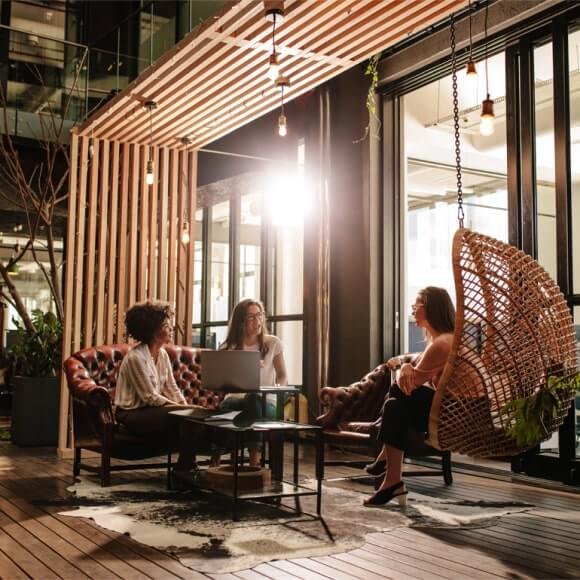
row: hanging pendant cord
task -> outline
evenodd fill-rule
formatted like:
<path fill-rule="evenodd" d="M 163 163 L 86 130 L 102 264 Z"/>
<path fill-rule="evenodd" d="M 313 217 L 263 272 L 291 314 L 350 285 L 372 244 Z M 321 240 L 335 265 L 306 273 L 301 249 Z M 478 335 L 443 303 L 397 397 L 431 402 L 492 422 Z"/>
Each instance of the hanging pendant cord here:
<path fill-rule="evenodd" d="M 462 182 L 461 157 L 459 118 L 458 93 L 457 68 L 456 46 L 455 29 L 455 21 L 452 14 L 450 24 L 451 49 L 452 69 L 453 112 L 454 123 L 455 157 L 456 165 L 457 187 L 457 194 L 458 210 L 457 217 L 460 229 L 464 228 L 464 218 Z"/>

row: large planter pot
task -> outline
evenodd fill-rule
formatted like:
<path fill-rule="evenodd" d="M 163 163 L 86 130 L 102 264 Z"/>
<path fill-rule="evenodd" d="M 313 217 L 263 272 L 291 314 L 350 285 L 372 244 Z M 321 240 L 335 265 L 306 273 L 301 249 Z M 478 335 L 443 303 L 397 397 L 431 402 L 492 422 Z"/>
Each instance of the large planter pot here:
<path fill-rule="evenodd" d="M 37 378 L 14 376 L 12 382 L 13 389 L 11 433 L 13 443 L 22 446 L 56 446 L 58 438 L 60 383 L 58 377 L 41 377 Z"/>

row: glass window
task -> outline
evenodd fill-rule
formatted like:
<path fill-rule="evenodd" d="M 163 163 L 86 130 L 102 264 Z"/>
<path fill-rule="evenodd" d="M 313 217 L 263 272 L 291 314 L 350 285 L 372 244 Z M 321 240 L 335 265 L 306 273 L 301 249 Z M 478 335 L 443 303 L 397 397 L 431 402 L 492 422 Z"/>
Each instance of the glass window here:
<path fill-rule="evenodd" d="M 406 285 L 404 314 L 408 321 L 405 347 L 412 351 L 422 349 L 421 337 L 410 314 L 410 307 L 418 291 L 429 284 L 447 288 L 453 298 L 455 293 L 452 271 L 451 250 L 453 235 L 458 226 L 457 217 L 457 187 L 453 130 L 452 80 L 450 75 L 408 94 L 404 99 L 405 121 L 406 198 L 407 216 L 404 237 L 406 241 Z M 480 135 L 480 117 L 481 101 L 486 98 L 485 62 L 477 63 L 478 77 L 474 85 L 459 81 L 459 105 L 465 226 L 504 241 L 508 239 L 507 192 L 507 162 L 505 108 L 505 57 L 503 53 L 490 58 L 488 63 L 490 96 L 495 100 L 495 125 L 492 135 Z"/>
<path fill-rule="evenodd" d="M 571 142 L 572 216 L 572 252 L 573 274 L 573 290 L 575 294 L 580 294 L 580 30 L 577 30 L 569 35 L 569 79 L 570 101 L 570 132 Z"/>
<path fill-rule="evenodd" d="M 261 242 L 261 231 L 262 219 L 261 215 L 262 195 L 255 193 L 241 196 L 241 213 L 239 238 L 240 242 L 239 261 L 239 299 L 260 297 L 260 264 Z"/>
<path fill-rule="evenodd" d="M 212 327 L 206 327 L 205 348 L 212 349 L 217 349 L 225 340 L 227 333 L 227 326 L 212 326 Z"/>
<path fill-rule="evenodd" d="M 270 332 L 279 337 L 283 344 L 284 348 L 284 357 L 286 365 L 288 377 L 288 383 L 292 385 L 298 385 L 302 384 L 302 373 L 303 351 L 302 347 L 303 341 L 303 325 L 302 321 L 280 321 L 270 325 Z"/>
<path fill-rule="evenodd" d="M 229 261 L 230 257 L 229 244 L 230 202 L 226 201 L 213 205 L 211 211 L 210 246 L 211 250 L 210 259 L 210 279 L 211 283 L 210 292 L 209 321 L 223 321 L 228 319 L 229 309 Z"/>
<path fill-rule="evenodd" d="M 552 43 L 534 49 L 534 80 L 536 145 L 536 165 L 535 169 L 536 177 L 537 203 L 537 242 L 538 262 L 546 269 L 553 279 L 557 279 L 556 220 L 555 207 L 556 203 L 555 186 L 554 116 L 553 99 L 553 76 Z"/>

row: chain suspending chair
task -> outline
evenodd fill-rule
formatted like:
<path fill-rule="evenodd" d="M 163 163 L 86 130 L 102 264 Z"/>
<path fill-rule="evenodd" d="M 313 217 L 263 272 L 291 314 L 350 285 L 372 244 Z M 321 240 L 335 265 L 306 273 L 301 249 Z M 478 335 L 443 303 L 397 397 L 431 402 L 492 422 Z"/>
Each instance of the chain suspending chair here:
<path fill-rule="evenodd" d="M 577 373 L 575 335 L 571 314 L 564 297 L 557 285 L 540 265 L 528 255 L 514 247 L 490 237 L 464 229 L 455 38 L 455 26 L 452 18 L 451 29 L 453 104 L 457 181 L 459 230 L 454 234 L 452 254 L 456 299 L 456 324 L 452 348 L 432 405 L 429 422 L 429 443 L 434 447 L 477 457 L 509 457 L 525 451 L 507 434 L 512 418 L 500 412 L 506 403 L 536 394 L 545 387 L 550 376 L 571 377 Z M 575 395 L 571 394 L 561 400 L 560 411 L 545 424 L 545 440 L 563 423 Z"/>

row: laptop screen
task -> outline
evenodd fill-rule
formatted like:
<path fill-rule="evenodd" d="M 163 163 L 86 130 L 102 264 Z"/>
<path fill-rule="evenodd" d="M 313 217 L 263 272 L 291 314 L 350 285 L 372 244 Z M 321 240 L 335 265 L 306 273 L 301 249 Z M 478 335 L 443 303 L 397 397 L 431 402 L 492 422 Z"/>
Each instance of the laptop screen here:
<path fill-rule="evenodd" d="M 258 390 L 260 386 L 260 353 L 256 351 L 228 350 L 201 350 L 202 384 L 203 388 L 212 391 L 228 390 L 245 392 Z"/>

